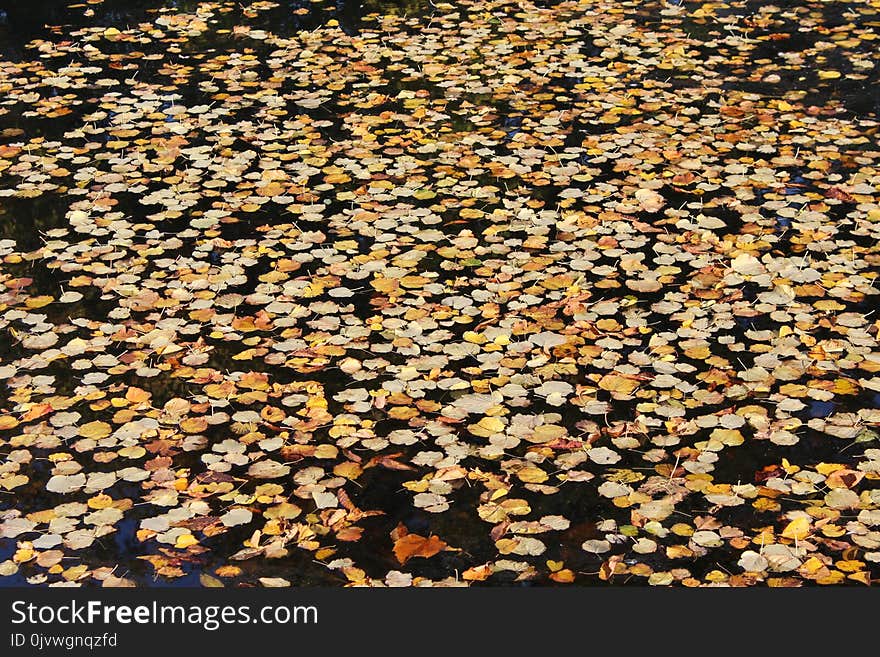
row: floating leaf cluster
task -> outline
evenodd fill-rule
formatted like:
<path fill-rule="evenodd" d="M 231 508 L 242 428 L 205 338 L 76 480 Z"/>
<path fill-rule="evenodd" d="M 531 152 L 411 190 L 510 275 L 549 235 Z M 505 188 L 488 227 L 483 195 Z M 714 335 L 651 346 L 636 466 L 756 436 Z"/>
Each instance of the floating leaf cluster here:
<path fill-rule="evenodd" d="M 156 8 L 139 22 L 61 27 L 0 64 L 0 582 L 135 587 L 157 578 L 213 586 L 353 585 L 358 586 L 644 583 L 664 586 L 870 584 L 880 572 L 880 359 L 877 274 L 880 270 L 880 121 L 864 90 L 876 82 L 878 3 L 678 3 L 571 0 L 549 4 L 500 0 L 429 3 L 417 13 L 371 13 L 353 30 L 326 16 L 312 29 L 289 29 L 290 6 L 220 0 Z"/>

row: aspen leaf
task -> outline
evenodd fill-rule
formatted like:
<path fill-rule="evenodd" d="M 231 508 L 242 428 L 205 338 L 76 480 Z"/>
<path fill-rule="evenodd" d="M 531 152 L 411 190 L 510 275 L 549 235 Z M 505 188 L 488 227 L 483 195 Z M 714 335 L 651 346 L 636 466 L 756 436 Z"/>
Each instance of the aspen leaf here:
<path fill-rule="evenodd" d="M 635 197 L 642 209 L 648 212 L 658 212 L 665 204 L 665 200 L 662 195 L 651 189 L 640 189 L 635 192 Z"/>
<path fill-rule="evenodd" d="M 789 539 L 804 540 L 811 532 L 811 523 L 809 518 L 803 517 L 798 517 L 788 523 L 781 533 L 782 536 Z"/>
<path fill-rule="evenodd" d="M 112 428 L 110 424 L 99 420 L 96 420 L 80 426 L 79 431 L 79 435 L 85 438 L 93 439 L 97 440 L 106 437 L 110 435 Z"/>

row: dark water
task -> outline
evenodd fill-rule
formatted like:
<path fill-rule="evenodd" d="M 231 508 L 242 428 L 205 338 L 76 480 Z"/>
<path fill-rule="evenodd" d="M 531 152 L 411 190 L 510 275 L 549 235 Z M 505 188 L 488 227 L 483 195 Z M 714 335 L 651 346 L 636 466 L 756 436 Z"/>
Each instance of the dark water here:
<path fill-rule="evenodd" d="M 35 38 L 44 38 L 59 31 L 89 25 L 101 25 L 122 28 L 144 21 L 159 8 L 171 8 L 181 11 L 194 11 L 200 4 L 198 0 L 105 0 L 98 4 L 76 4 L 63 0 L 35 0 L 31 2 L 17 2 L 13 0 L 4 0 L 0 5 L 0 41 L 5 55 L 14 58 L 23 54 L 26 43 Z M 356 34 L 360 28 L 363 16 L 372 13 L 415 16 L 422 15 L 429 7 L 428 0 L 368 0 L 361 2 L 354 0 L 293 0 L 279 3 L 278 9 L 261 13 L 261 20 L 256 24 L 262 28 L 272 28 L 276 33 L 291 34 L 299 30 L 311 30 L 333 18 L 347 34 Z"/>

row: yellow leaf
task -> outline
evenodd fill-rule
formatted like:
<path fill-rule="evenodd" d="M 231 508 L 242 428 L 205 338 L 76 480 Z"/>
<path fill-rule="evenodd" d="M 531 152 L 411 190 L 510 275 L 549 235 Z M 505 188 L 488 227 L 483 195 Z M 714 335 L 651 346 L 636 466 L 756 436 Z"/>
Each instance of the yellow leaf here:
<path fill-rule="evenodd" d="M 19 474 L 11 475 L 13 474 L 7 474 L 0 477 L 0 485 L 7 490 L 11 490 L 20 486 L 27 484 L 29 480 L 27 476 Z"/>
<path fill-rule="evenodd" d="M 490 496 L 490 502 L 503 497 L 509 493 L 509 489 L 505 488 L 499 488 L 494 490 Z"/>
<path fill-rule="evenodd" d="M 854 395 L 859 393 L 860 389 L 858 385 L 850 379 L 839 378 L 835 380 L 832 392 L 839 395 Z"/>
<path fill-rule="evenodd" d="M 38 523 L 49 523 L 53 519 L 57 517 L 54 509 L 49 509 L 28 514 L 26 517 L 33 522 Z"/>
<path fill-rule="evenodd" d="M 190 533 L 179 535 L 175 543 L 175 547 L 182 549 L 186 548 L 190 546 L 198 544 L 198 540 Z"/>
<path fill-rule="evenodd" d="M 516 476 L 522 481 L 526 483 L 542 483 L 548 479 L 548 475 L 540 468 L 532 466 L 528 466 L 517 471 Z"/>
<path fill-rule="evenodd" d="M 408 288 L 419 288 L 430 282 L 431 279 L 421 276 L 404 276 L 398 280 L 401 287 Z"/>
<path fill-rule="evenodd" d="M 815 556 L 810 558 L 802 564 L 798 570 L 802 574 L 807 577 L 816 575 L 820 571 L 825 568 L 825 564 Z"/>
<path fill-rule="evenodd" d="M 336 446 L 327 444 L 317 446 L 315 450 L 314 455 L 315 458 L 324 459 L 330 459 L 335 458 L 338 454 L 338 449 Z"/>
<path fill-rule="evenodd" d="M 315 559 L 318 561 L 323 561 L 336 554 L 337 550 L 334 548 L 322 548 L 315 553 Z"/>
<path fill-rule="evenodd" d="M 85 438 L 94 439 L 100 439 L 110 435 L 112 428 L 110 424 L 102 421 L 93 421 L 79 427 L 79 435 Z"/>
<path fill-rule="evenodd" d="M 699 360 L 708 358 L 711 354 L 710 350 L 708 346 L 699 346 L 695 347 L 692 347 L 684 351 L 685 355 L 690 358 Z"/>
<path fill-rule="evenodd" d="M 839 570 L 843 572 L 851 573 L 856 572 L 865 568 L 865 564 L 863 562 L 856 560 L 843 560 L 835 563 L 835 567 Z"/>
<path fill-rule="evenodd" d="M 870 574 L 866 571 L 860 571 L 847 575 L 847 578 L 860 582 L 866 585 L 871 585 L 871 579 Z"/>
<path fill-rule="evenodd" d="M 800 466 L 793 466 L 786 458 L 782 458 L 782 466 L 785 472 L 789 475 L 793 475 L 800 471 Z"/>
<path fill-rule="evenodd" d="M 682 545 L 671 545 L 666 548 L 666 556 L 671 559 L 686 558 L 691 558 L 695 553 L 687 547 Z"/>
<path fill-rule="evenodd" d="M 397 279 L 389 278 L 376 278 L 369 283 L 378 291 L 384 293 L 391 293 L 397 289 L 399 284 Z"/>
<path fill-rule="evenodd" d="M 87 503 L 88 507 L 93 509 L 98 510 L 110 507 L 113 503 L 113 498 L 105 494 L 99 494 L 89 499 Z"/>
<path fill-rule="evenodd" d="M 32 559 L 36 556 L 35 552 L 32 548 L 28 547 L 22 547 L 15 552 L 13 556 L 13 561 L 16 563 L 23 563 Z"/>
<path fill-rule="evenodd" d="M 264 373 L 254 372 L 248 372 L 241 376 L 238 382 L 238 386 L 253 390 L 265 390 L 269 388 L 268 375 Z"/>
<path fill-rule="evenodd" d="M 559 425 L 547 424 L 536 427 L 535 430 L 531 436 L 526 436 L 526 440 L 535 443 L 546 443 L 560 438 L 566 434 L 566 429 Z"/>
<path fill-rule="evenodd" d="M 802 516 L 791 521 L 783 530 L 781 534 L 782 537 L 794 540 L 802 540 L 809 536 L 811 523 L 810 519 Z"/>
<path fill-rule="evenodd" d="M 119 450 L 118 454 L 123 457 L 133 459 L 137 459 L 142 457 L 146 454 L 146 450 L 140 446 L 130 446 Z"/>
<path fill-rule="evenodd" d="M 336 465 L 333 469 L 334 474 L 350 480 L 355 480 L 364 472 L 359 464 L 352 462 L 344 462 Z"/>
<path fill-rule="evenodd" d="M 85 575 L 88 570 L 88 566 L 81 564 L 76 566 L 69 568 L 63 572 L 62 576 L 65 580 L 70 581 L 75 581 L 79 579 Z"/>
<path fill-rule="evenodd" d="M 838 584 L 844 580 L 845 578 L 844 574 L 839 571 L 835 570 L 831 570 L 828 576 L 818 578 L 815 580 L 818 584 L 825 585 L 829 585 Z"/>
<path fill-rule="evenodd" d="M 716 428 L 712 432 L 710 437 L 721 442 L 722 443 L 727 446 L 737 446 L 744 443 L 744 438 L 739 430 L 733 429 Z"/>
<path fill-rule="evenodd" d="M 54 298 L 50 296 L 46 295 L 31 297 L 26 300 L 26 306 L 31 309 L 36 309 L 41 308 L 53 302 Z"/>
<path fill-rule="evenodd" d="M 415 407 L 395 406 L 388 411 L 388 416 L 393 419 L 400 420 L 408 420 L 418 416 L 419 412 Z"/>
<path fill-rule="evenodd" d="M 420 480 L 416 481 L 412 481 L 404 482 L 402 485 L 407 489 L 414 492 L 423 492 L 427 491 L 430 482 L 426 480 Z"/>
<path fill-rule="evenodd" d="M 781 507 L 781 505 L 773 500 L 768 498 L 761 497 L 752 503 L 753 508 L 759 511 L 778 511 Z"/>
<path fill-rule="evenodd" d="M 614 374 L 607 374 L 600 379 L 599 383 L 599 387 L 605 390 L 622 395 L 628 395 L 641 385 L 639 381 L 622 375 Z"/>
<path fill-rule="evenodd" d="M 483 334 L 472 331 L 466 331 L 462 336 L 465 341 L 476 344 L 483 344 L 487 342 L 487 338 Z"/>
<path fill-rule="evenodd" d="M 481 427 L 492 433 L 499 433 L 504 431 L 505 425 L 503 421 L 496 417 L 483 417 L 477 424 Z"/>
<path fill-rule="evenodd" d="M 179 423 L 180 428 L 186 433 L 193 434 L 199 433 L 204 431 L 207 429 L 208 425 L 207 419 L 203 417 L 191 417 L 183 420 Z"/>
<path fill-rule="evenodd" d="M 686 537 L 692 536 L 694 532 L 694 528 L 687 524 L 683 523 L 676 523 L 671 527 L 671 531 L 675 534 L 679 536 Z"/>
<path fill-rule="evenodd" d="M 830 463 L 826 463 L 822 462 L 816 466 L 816 471 L 820 474 L 827 477 L 830 474 L 836 471 L 844 468 L 845 466 L 841 464 Z"/>

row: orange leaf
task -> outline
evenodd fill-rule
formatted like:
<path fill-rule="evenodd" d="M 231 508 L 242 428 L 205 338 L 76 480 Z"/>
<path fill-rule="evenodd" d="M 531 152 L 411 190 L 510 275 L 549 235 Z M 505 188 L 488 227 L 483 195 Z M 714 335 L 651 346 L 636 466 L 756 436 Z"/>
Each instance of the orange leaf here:
<path fill-rule="evenodd" d="M 435 555 L 447 547 L 447 544 L 434 534 L 427 538 L 416 534 L 407 534 L 396 541 L 394 545 L 394 553 L 400 563 L 404 564 L 410 559 L 414 557 L 419 557 L 428 558 Z"/>
<path fill-rule="evenodd" d="M 493 569 L 487 564 L 484 565 L 473 567 L 466 570 L 462 573 L 462 578 L 467 581 L 483 581 L 493 574 Z"/>
<path fill-rule="evenodd" d="M 136 404 L 144 403 L 149 401 L 152 395 L 150 392 L 137 387 L 132 386 L 126 391 L 125 398 L 130 402 Z"/>
<path fill-rule="evenodd" d="M 241 568 L 234 566 L 222 566 L 218 568 L 214 571 L 218 576 L 223 577 L 234 577 L 238 576 L 241 572 Z"/>
<path fill-rule="evenodd" d="M 337 539 L 341 541 L 351 542 L 355 542 L 361 539 L 363 531 L 363 528 L 359 527 L 346 527 L 337 532 Z"/>
<path fill-rule="evenodd" d="M 280 422 L 286 417 L 286 413 L 283 410 L 276 407 L 269 406 L 265 406 L 260 412 L 261 417 L 268 422 Z"/>
<path fill-rule="evenodd" d="M 29 421 L 43 416 L 51 412 L 53 408 L 51 404 L 45 403 L 36 404 L 27 411 L 22 418 L 25 421 Z"/>

